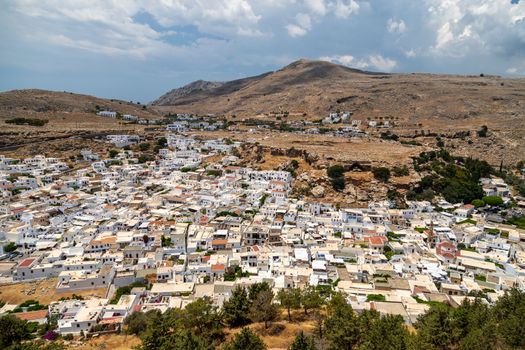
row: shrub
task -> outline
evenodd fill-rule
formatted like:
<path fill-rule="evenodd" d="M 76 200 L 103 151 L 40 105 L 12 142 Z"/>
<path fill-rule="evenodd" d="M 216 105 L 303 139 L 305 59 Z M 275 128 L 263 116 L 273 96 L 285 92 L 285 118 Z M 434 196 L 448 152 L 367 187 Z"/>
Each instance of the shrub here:
<path fill-rule="evenodd" d="M 40 127 L 43 126 L 48 123 L 48 120 L 46 119 L 29 118 L 25 118 L 17 117 L 18 118 L 9 119 L 5 121 L 5 122 L 9 124 L 24 125 L 36 126 Z"/>
<path fill-rule="evenodd" d="M 341 176 L 341 177 L 332 178 L 331 181 L 332 186 L 334 190 L 338 191 L 342 191 L 345 187 L 345 178 Z"/>
<path fill-rule="evenodd" d="M 474 199 L 476 200 L 473 200 L 471 204 L 475 207 L 477 208 L 485 206 L 485 202 L 483 200 L 479 199 Z"/>
<path fill-rule="evenodd" d="M 343 176 L 344 172 L 344 168 L 340 165 L 333 165 L 327 169 L 327 175 L 331 178 L 338 178 Z"/>
<path fill-rule="evenodd" d="M 374 168 L 372 171 L 375 178 L 381 181 L 386 182 L 389 180 L 390 176 L 390 171 L 388 168 L 384 167 L 380 167 L 378 168 Z"/>
<path fill-rule="evenodd" d="M 482 199 L 483 202 L 488 205 L 493 206 L 501 206 L 503 205 L 503 201 L 501 197 L 497 196 L 484 196 Z"/>

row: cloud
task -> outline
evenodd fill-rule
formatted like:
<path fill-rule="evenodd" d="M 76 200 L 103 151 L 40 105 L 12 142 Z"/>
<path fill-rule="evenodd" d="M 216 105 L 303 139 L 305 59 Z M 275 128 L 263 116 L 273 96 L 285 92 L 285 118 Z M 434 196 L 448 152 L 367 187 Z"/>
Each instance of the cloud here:
<path fill-rule="evenodd" d="M 355 13 L 358 13 L 360 7 L 358 3 L 354 0 L 350 0 L 347 2 L 345 2 L 341 0 L 337 0 L 335 4 L 334 6 L 333 4 L 333 10 L 335 14 L 336 17 L 345 19 L 351 17 L 349 16 Z"/>
<path fill-rule="evenodd" d="M 415 50 L 413 49 L 411 49 L 406 51 L 405 50 L 404 54 L 407 58 L 411 58 L 416 57 L 417 54 Z"/>
<path fill-rule="evenodd" d="M 384 57 L 380 55 L 370 55 L 361 59 L 357 59 L 353 56 L 349 55 L 334 55 L 332 56 L 323 56 L 319 58 L 321 60 L 344 65 L 360 69 L 370 69 L 370 68 L 381 71 L 388 72 L 392 71 L 397 65 L 397 62 L 393 59 Z"/>
<path fill-rule="evenodd" d="M 304 2 L 306 6 L 310 11 L 314 13 L 322 16 L 326 15 L 327 11 L 327 7 L 325 1 L 323 0 L 304 0 Z"/>
<path fill-rule="evenodd" d="M 464 0 L 460 1 L 424 0 L 428 10 L 428 22 L 430 27 L 435 33 L 434 45 L 430 45 L 430 50 L 435 54 L 444 56 L 463 57 L 473 54 L 482 55 L 496 54 L 503 55 L 525 55 L 525 2 L 513 3 L 507 0 Z"/>
<path fill-rule="evenodd" d="M 403 20 L 397 21 L 395 19 L 391 18 L 387 20 L 387 28 L 388 32 L 393 33 L 402 33 L 406 30 L 406 26 L 404 21 Z"/>
<path fill-rule="evenodd" d="M 311 20 L 309 15 L 304 13 L 300 13 L 296 15 L 295 20 L 296 24 L 290 24 L 286 26 L 288 33 L 291 37 L 297 37 L 306 35 L 311 28 Z"/>

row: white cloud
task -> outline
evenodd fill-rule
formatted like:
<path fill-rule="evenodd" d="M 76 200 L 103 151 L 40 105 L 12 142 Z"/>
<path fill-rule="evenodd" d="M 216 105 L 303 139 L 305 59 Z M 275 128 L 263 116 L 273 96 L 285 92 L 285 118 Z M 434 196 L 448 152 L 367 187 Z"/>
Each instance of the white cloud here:
<path fill-rule="evenodd" d="M 321 16 L 322 16 L 326 15 L 327 11 L 327 6 L 324 0 L 304 0 L 304 2 L 307 8 L 312 12 Z"/>
<path fill-rule="evenodd" d="M 182 26 L 189 25 L 197 27 L 202 34 L 231 37 L 256 36 L 264 35 L 258 27 L 261 16 L 256 14 L 248 0 L 174 0 L 170 1 L 124 0 L 115 1 L 91 0 L 62 1 L 58 0 L 19 0 L 11 4 L 15 11 L 27 18 L 41 19 L 45 24 L 45 30 L 38 35 L 39 39 L 55 44 L 90 51 L 96 51 L 96 47 L 106 48 L 98 51 L 107 54 L 128 54 L 141 58 L 151 54 L 163 55 L 162 49 L 170 48 L 164 41 L 168 36 L 178 35 L 168 28 L 175 25 Z M 149 24 L 135 22 L 134 17 L 141 13 L 148 13 L 166 30 L 155 30 Z M 35 37 L 36 33 L 28 28 L 27 37 Z"/>
<path fill-rule="evenodd" d="M 405 50 L 404 54 L 407 58 L 411 58 L 416 57 L 417 54 L 415 50 L 413 49 L 411 49 L 406 51 Z"/>
<path fill-rule="evenodd" d="M 383 57 L 380 55 L 371 55 L 373 56 L 369 56 L 369 61 L 371 66 L 376 68 L 382 71 L 390 72 L 391 71 L 397 66 L 397 62 L 395 60 L 388 58 Z"/>
<path fill-rule="evenodd" d="M 506 72 L 508 74 L 516 74 L 518 71 L 519 70 L 515 67 L 511 67 L 507 69 Z"/>
<path fill-rule="evenodd" d="M 432 53 L 445 56 L 464 57 L 472 54 L 479 55 L 485 55 L 496 54 L 504 56 L 515 55 L 523 55 L 525 51 L 525 28 L 523 24 L 525 20 L 525 1 L 513 4 L 508 0 L 464 0 L 460 1 L 446 0 L 424 0 L 428 10 L 428 25 L 435 34 L 435 42 L 429 47 Z"/>
<path fill-rule="evenodd" d="M 308 32 L 309 31 L 297 25 L 293 24 L 290 24 L 285 27 L 287 30 L 289 35 L 294 38 L 306 35 Z"/>
<path fill-rule="evenodd" d="M 311 19 L 309 15 L 304 13 L 298 13 L 295 18 L 295 24 L 290 24 L 286 26 L 288 33 L 291 37 L 297 37 L 306 35 L 311 29 L 312 25 L 311 24 Z"/>
<path fill-rule="evenodd" d="M 387 28 L 388 32 L 393 33 L 402 33 L 406 30 L 406 26 L 404 21 L 402 20 L 396 21 L 395 19 L 391 18 L 387 20 Z"/>
<path fill-rule="evenodd" d="M 370 69 L 370 68 L 381 71 L 388 72 L 392 71 L 397 65 L 397 63 L 395 60 L 378 55 L 370 55 L 364 58 L 358 59 L 350 55 L 336 55 L 332 56 L 323 56 L 319 58 L 321 60 L 344 65 L 355 68 L 362 69 Z"/>
<path fill-rule="evenodd" d="M 358 3 L 354 0 L 350 0 L 347 2 L 345 2 L 341 0 L 337 0 L 335 4 L 334 6 L 333 4 L 333 10 L 336 17 L 345 19 L 349 17 L 353 14 L 358 12 L 360 7 Z"/>

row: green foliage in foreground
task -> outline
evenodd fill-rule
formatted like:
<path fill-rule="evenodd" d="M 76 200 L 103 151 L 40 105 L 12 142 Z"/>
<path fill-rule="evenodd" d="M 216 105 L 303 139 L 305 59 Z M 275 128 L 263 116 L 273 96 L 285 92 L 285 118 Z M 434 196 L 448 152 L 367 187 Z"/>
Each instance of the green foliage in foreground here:
<path fill-rule="evenodd" d="M 314 295 L 317 288 L 309 288 L 301 293 L 292 289 L 280 295 L 285 308 L 298 306 L 297 300 L 310 302 L 311 309 L 323 307 L 325 311 L 312 313 L 315 323 L 311 334 L 299 333 L 289 348 L 310 350 L 319 349 L 334 350 L 345 349 L 368 350 L 378 349 L 399 350 L 512 350 L 525 348 L 525 323 L 521 321 L 525 313 L 525 293 L 515 290 L 509 291 L 492 306 L 482 301 L 486 294 L 481 293 L 474 302 L 466 301 L 456 309 L 441 303 L 431 302 L 429 311 L 420 317 L 414 325 L 415 332 L 409 332 L 402 317 L 398 315 L 382 315 L 374 310 L 365 310 L 359 313 L 354 311 L 343 294 L 332 292 L 327 299 L 317 291 L 317 299 Z M 251 319 L 263 322 L 275 313 L 276 304 L 272 304 L 273 293 L 267 283 L 259 283 L 247 289 L 240 287 L 234 293 L 236 302 L 228 301 L 223 309 L 219 309 L 207 298 L 197 299 L 182 309 L 169 309 L 163 314 L 156 310 L 145 313 L 136 312 L 125 319 L 126 333 L 139 335 L 143 343 L 136 350 L 186 349 L 197 350 L 225 349 L 229 350 L 246 349 L 263 350 L 267 347 L 257 334 L 259 327 L 235 330 L 235 336 L 226 342 L 225 324 L 249 325 Z M 60 342 L 49 342 L 29 341 L 30 337 L 28 324 L 11 315 L 0 317 L 0 349 L 61 349 Z"/>
<path fill-rule="evenodd" d="M 19 125 L 25 125 L 36 126 L 40 127 L 43 126 L 48 123 L 48 119 L 28 118 L 16 117 L 18 118 L 9 119 L 5 121 L 5 123 Z"/>

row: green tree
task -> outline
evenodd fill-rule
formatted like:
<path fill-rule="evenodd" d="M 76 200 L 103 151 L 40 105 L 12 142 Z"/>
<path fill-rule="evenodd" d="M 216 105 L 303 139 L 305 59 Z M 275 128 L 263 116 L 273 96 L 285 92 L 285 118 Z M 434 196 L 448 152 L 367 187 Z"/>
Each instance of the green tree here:
<path fill-rule="evenodd" d="M 483 200 L 479 199 L 474 199 L 476 200 L 473 200 L 471 204 L 475 207 L 477 208 L 485 206 L 485 202 Z"/>
<path fill-rule="evenodd" d="M 423 350 L 426 349 L 431 350 L 446 349 L 450 348 L 453 343 L 452 335 L 454 330 L 450 311 L 450 307 L 443 304 L 432 305 L 430 310 L 419 318 L 415 326 L 417 333 L 415 348 Z"/>
<path fill-rule="evenodd" d="M 9 242 L 8 244 L 3 247 L 4 251 L 4 252 L 9 253 L 15 251 L 17 249 L 17 245 L 13 242 Z"/>
<path fill-rule="evenodd" d="M 217 311 L 217 309 L 213 304 L 211 299 L 207 297 L 199 298 L 187 305 L 184 310 L 186 318 L 186 326 L 197 331 L 197 334 L 209 339 L 218 339 L 223 337 L 223 332 L 220 315 Z"/>
<path fill-rule="evenodd" d="M 340 165 L 334 165 L 327 168 L 327 175 L 331 178 L 338 178 L 343 176 L 344 172 L 344 168 Z"/>
<path fill-rule="evenodd" d="M 255 350 L 266 350 L 267 348 L 265 344 L 260 337 L 256 335 L 253 331 L 246 327 L 245 326 L 232 340 L 232 341 L 225 346 L 224 350 L 248 350 L 246 349 Z"/>
<path fill-rule="evenodd" d="M 118 154 L 119 152 L 116 150 L 113 149 L 109 150 L 109 157 L 111 158 L 115 158 Z"/>
<path fill-rule="evenodd" d="M 248 298 L 248 294 L 245 287 L 237 286 L 232 292 L 232 294 L 228 300 L 223 303 L 223 309 L 224 319 L 228 326 L 233 327 L 237 327 L 245 325 L 249 323 L 249 314 L 250 302 Z"/>
<path fill-rule="evenodd" d="M 167 137 L 160 137 L 162 138 L 157 139 L 157 145 L 161 147 L 166 147 L 168 143 L 168 142 L 166 138 Z"/>
<path fill-rule="evenodd" d="M 312 337 L 306 336 L 304 335 L 303 331 L 300 331 L 300 332 L 296 337 L 293 342 L 288 349 L 291 350 L 314 350 L 316 349 L 314 341 Z"/>
<path fill-rule="evenodd" d="M 498 335 L 506 346 L 512 349 L 525 349 L 525 324 L 523 321 L 523 315 L 525 315 L 525 294 L 516 289 L 512 289 L 511 291 L 506 293 L 502 298 L 500 298 L 494 308 L 493 312 L 497 326 Z"/>
<path fill-rule="evenodd" d="M 503 204 L 503 200 L 501 197 L 497 196 L 484 196 L 482 199 L 485 204 L 492 206 L 502 206 Z"/>
<path fill-rule="evenodd" d="M 317 309 L 321 307 L 324 301 L 323 297 L 321 296 L 319 292 L 314 286 L 309 286 L 302 290 L 301 303 L 304 310 L 305 315 L 308 315 L 308 310 Z"/>
<path fill-rule="evenodd" d="M 330 180 L 332 187 L 335 191 L 340 191 L 344 190 L 345 186 L 346 186 L 346 182 L 345 178 L 341 176 L 342 177 L 331 178 Z"/>
<path fill-rule="evenodd" d="M 250 318 L 255 322 L 264 322 L 265 328 L 268 328 L 268 324 L 278 318 L 279 312 L 277 305 L 273 303 L 274 295 L 272 291 L 263 290 L 257 294 L 256 298 L 253 302 L 250 308 Z"/>
<path fill-rule="evenodd" d="M 260 283 L 255 283 L 249 286 L 248 293 L 249 291 L 248 296 L 250 303 L 250 304 L 254 302 L 260 292 L 265 291 L 269 291 L 271 290 L 270 285 L 266 282 L 258 282 Z"/>
<path fill-rule="evenodd" d="M 150 144 L 148 143 L 143 143 L 139 144 L 139 147 L 140 151 L 144 151 L 143 152 L 149 149 L 150 148 Z"/>
<path fill-rule="evenodd" d="M 328 305 L 328 316 L 325 322 L 326 338 L 329 344 L 329 349 L 334 350 L 347 349 L 349 350 L 356 349 L 360 336 L 357 320 L 354 312 L 350 305 L 346 302 L 345 297 L 339 293 L 335 293 L 332 297 Z"/>
<path fill-rule="evenodd" d="M 135 312 L 131 314 L 124 320 L 124 324 L 126 327 L 126 333 L 130 334 L 134 334 L 138 335 L 142 332 L 147 329 L 148 318 L 146 314 L 142 312 Z"/>
<path fill-rule="evenodd" d="M 26 322 L 19 319 L 13 315 L 6 315 L 1 317 L 0 318 L 0 348 L 4 349 L 15 343 L 17 343 L 24 339 L 28 337 Z"/>
<path fill-rule="evenodd" d="M 288 321 L 291 321 L 291 309 L 297 309 L 301 307 L 301 290 L 297 288 L 290 288 L 288 289 L 282 289 L 278 292 L 277 297 L 282 307 L 287 310 L 288 317 Z"/>
<path fill-rule="evenodd" d="M 398 315 L 386 315 L 381 317 L 379 316 L 375 317 L 371 323 L 369 328 L 361 336 L 359 348 L 361 350 L 373 350 L 377 349 L 394 350 L 405 350 L 407 347 L 407 341 L 409 334 L 404 324 L 404 321 L 402 317 Z"/>
<path fill-rule="evenodd" d="M 372 171 L 375 178 L 381 181 L 386 182 L 389 180 L 390 176 L 390 171 L 388 168 L 384 167 L 377 167 L 379 168 L 374 168 Z"/>

